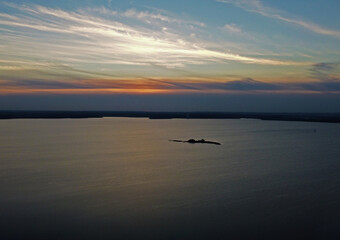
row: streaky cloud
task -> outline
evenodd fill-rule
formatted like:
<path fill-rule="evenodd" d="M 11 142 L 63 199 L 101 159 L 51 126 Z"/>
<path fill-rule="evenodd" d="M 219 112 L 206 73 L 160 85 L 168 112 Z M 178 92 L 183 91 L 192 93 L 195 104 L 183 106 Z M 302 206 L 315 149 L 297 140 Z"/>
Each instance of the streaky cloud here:
<path fill-rule="evenodd" d="M 160 13 L 154 13 L 147 11 L 140 11 L 133 9 L 128 9 L 128 10 L 120 14 L 126 17 L 135 18 L 146 22 L 150 24 L 155 24 L 155 21 L 165 22 L 167 23 L 186 24 L 202 27 L 205 27 L 205 24 L 201 22 L 193 21 L 189 21 L 171 17 L 164 15 Z"/>
<path fill-rule="evenodd" d="M 327 62 L 329 63 L 321 62 L 323 63 L 318 63 L 313 65 L 310 70 L 311 76 L 313 78 L 318 80 L 322 82 L 340 82 L 340 63 L 336 62 Z"/>
<path fill-rule="evenodd" d="M 314 23 L 305 21 L 295 18 L 290 18 L 283 16 L 284 13 L 270 7 L 263 5 L 260 0 L 215 0 L 218 2 L 232 4 L 243 9 L 244 10 L 249 12 L 253 12 L 269 18 L 276 19 L 285 22 L 297 25 L 318 34 L 326 35 L 331 36 L 336 38 L 340 38 L 340 31 L 328 29 L 324 27 Z"/>
<path fill-rule="evenodd" d="M 245 79 L 234 81 L 232 81 L 225 83 L 224 89 L 233 90 L 247 91 L 258 90 L 278 90 L 282 89 L 282 87 L 276 84 L 261 82 L 262 81 L 257 81 L 251 78 L 245 78 Z"/>
<path fill-rule="evenodd" d="M 20 11 L 20 13 L 13 15 L 0 14 L 0 25 L 15 31 L 17 37 L 13 39 L 14 33 L 10 36 L 0 36 L 8 45 L 18 49 L 26 55 L 17 58 L 46 58 L 40 52 L 48 54 L 57 61 L 70 60 L 69 62 L 105 63 L 109 64 L 152 65 L 164 66 L 168 68 L 177 68 L 186 66 L 191 64 L 196 65 L 234 61 L 249 64 L 276 65 L 305 65 L 309 63 L 276 60 L 243 56 L 233 53 L 205 48 L 198 42 L 190 42 L 180 35 L 141 27 L 131 26 L 116 19 L 110 19 L 100 17 L 81 11 L 76 12 L 50 8 L 38 5 L 33 6 L 9 4 L 8 5 Z M 144 18 L 154 18 L 166 21 L 172 21 L 164 18 L 160 15 L 154 15 L 134 11 L 132 15 Z M 74 41 L 68 42 L 64 40 L 66 36 Z M 38 48 L 43 51 L 34 51 L 34 48 Z M 51 39 L 51 35 L 53 40 L 48 42 L 44 39 Z M 11 52 L 14 57 L 19 53 Z"/>
<path fill-rule="evenodd" d="M 234 33 L 239 33 L 243 31 L 239 28 L 239 27 L 234 24 L 225 24 L 223 27 L 224 30 Z"/>

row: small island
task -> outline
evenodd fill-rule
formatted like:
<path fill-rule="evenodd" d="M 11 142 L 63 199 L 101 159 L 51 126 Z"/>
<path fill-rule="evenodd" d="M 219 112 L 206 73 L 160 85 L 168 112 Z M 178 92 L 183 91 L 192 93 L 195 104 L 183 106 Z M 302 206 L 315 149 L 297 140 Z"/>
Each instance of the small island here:
<path fill-rule="evenodd" d="M 203 139 L 199 140 L 191 139 L 187 140 L 170 140 L 168 141 L 179 142 L 184 142 L 193 144 L 198 143 L 212 144 L 217 145 L 221 145 L 221 143 L 213 141 L 207 141 Z"/>

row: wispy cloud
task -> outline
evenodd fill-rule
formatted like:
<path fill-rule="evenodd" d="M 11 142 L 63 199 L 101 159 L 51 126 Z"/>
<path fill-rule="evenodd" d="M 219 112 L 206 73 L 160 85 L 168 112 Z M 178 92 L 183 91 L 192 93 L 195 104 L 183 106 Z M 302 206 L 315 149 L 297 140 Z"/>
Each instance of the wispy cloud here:
<path fill-rule="evenodd" d="M 224 3 L 232 4 L 245 10 L 246 11 L 253 12 L 269 18 L 276 19 L 285 22 L 297 25 L 318 34 L 326 35 L 335 37 L 340 39 L 340 31 L 329 29 L 314 23 L 298 19 L 299 18 L 292 18 L 286 17 L 284 13 L 276 9 L 263 5 L 260 0 L 216 0 L 216 1 Z"/>
<path fill-rule="evenodd" d="M 201 22 L 185 20 L 167 16 L 162 14 L 158 12 L 157 13 L 146 11 L 138 11 L 134 9 L 130 9 L 120 14 L 126 17 L 140 19 L 138 20 L 144 21 L 150 24 L 155 24 L 155 21 L 159 21 L 169 23 L 184 24 L 193 25 L 201 27 L 205 27 L 205 24 Z"/>
<path fill-rule="evenodd" d="M 322 82 L 340 82 L 340 63 L 334 62 L 330 62 L 328 63 L 320 63 L 314 64 L 310 70 L 311 76 L 313 78 L 318 80 Z"/>
<path fill-rule="evenodd" d="M 229 32 L 234 33 L 238 33 L 242 32 L 241 29 L 242 28 L 240 28 L 234 24 L 225 24 L 223 27 L 223 29 Z"/>
<path fill-rule="evenodd" d="M 170 30 L 165 32 L 142 26 L 131 25 L 113 16 L 98 16 L 84 10 L 76 11 L 67 11 L 41 6 L 6 4 L 17 10 L 16 14 L 0 14 L 0 25 L 7 30 L 0 37 L 1 42 L 6 46 L 7 57 L 19 59 L 34 59 L 43 61 L 47 59 L 68 64 L 87 64 L 93 66 L 103 64 L 163 66 L 169 68 L 181 67 L 192 64 L 208 64 L 212 62 L 223 62 L 234 61 L 251 64 L 282 65 L 298 65 L 306 63 L 293 62 L 243 56 L 233 53 L 209 49 L 201 45 L 199 41 L 193 42 L 186 39 L 186 35 L 180 35 Z M 147 12 L 139 12 L 134 10 L 119 14 L 140 19 L 154 19 L 166 22 L 179 22 L 163 15 Z"/>

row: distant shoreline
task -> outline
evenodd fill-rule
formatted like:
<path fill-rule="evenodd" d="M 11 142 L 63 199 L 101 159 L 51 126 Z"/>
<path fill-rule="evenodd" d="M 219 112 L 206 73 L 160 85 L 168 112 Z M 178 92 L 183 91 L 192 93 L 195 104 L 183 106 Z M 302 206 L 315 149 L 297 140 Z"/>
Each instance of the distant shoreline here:
<path fill-rule="evenodd" d="M 73 119 L 92 118 L 115 117 L 143 118 L 156 119 L 252 119 L 267 120 L 290 121 L 317 122 L 340 123 L 340 113 L 269 113 L 229 112 L 153 112 L 131 111 L 0 111 L 0 119 L 64 119 L 69 118 Z"/>

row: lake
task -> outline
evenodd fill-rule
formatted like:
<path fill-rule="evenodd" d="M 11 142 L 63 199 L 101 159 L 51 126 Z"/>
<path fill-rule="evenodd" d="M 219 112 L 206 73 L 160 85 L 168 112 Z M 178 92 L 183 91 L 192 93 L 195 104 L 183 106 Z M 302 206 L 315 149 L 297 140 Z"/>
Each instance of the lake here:
<path fill-rule="evenodd" d="M 249 120 L 195 120 L 191 119 L 155 120 L 131 118 L 104 118 L 100 119 L 18 120 L 0 120 L 0 222 L 2 239 L 290 239 L 294 238 L 325 239 L 340 239 L 340 124 Z M 219 141 L 222 145 L 180 143 L 167 141 L 171 139 L 186 140 L 190 138 Z"/>

